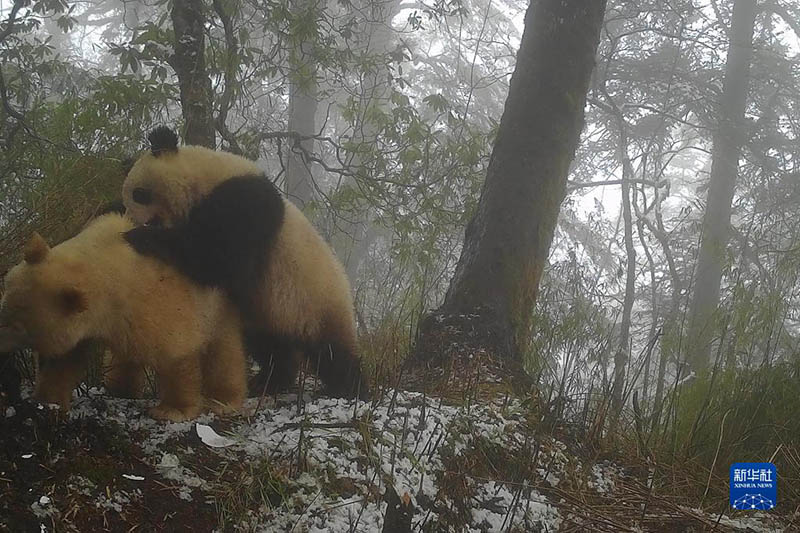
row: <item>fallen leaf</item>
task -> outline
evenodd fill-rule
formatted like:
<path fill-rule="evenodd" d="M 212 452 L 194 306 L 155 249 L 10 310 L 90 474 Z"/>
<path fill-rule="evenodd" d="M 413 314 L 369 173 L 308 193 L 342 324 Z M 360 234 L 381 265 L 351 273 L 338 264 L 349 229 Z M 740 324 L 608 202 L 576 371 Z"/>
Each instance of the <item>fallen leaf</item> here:
<path fill-rule="evenodd" d="M 218 448 L 227 447 L 236 443 L 233 440 L 222 436 L 216 433 L 213 428 L 207 425 L 198 423 L 196 426 L 196 431 L 203 443 L 211 447 Z"/>

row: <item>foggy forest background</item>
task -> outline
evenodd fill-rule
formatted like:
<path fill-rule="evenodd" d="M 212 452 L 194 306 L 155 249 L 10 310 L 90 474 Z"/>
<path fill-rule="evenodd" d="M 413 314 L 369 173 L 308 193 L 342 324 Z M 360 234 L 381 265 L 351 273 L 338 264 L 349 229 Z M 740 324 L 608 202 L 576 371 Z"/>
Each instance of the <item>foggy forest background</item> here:
<path fill-rule="evenodd" d="M 74 235 L 98 207 L 120 195 L 123 159 L 145 148 L 146 133 L 159 123 L 176 126 L 185 141 L 239 153 L 256 160 L 333 245 L 354 287 L 362 350 L 379 380 L 395 386 L 396 370 L 412 349 L 421 320 L 443 300 L 460 254 L 467 225 L 478 204 L 521 39 L 527 2 L 508 0 L 225 0 L 121 1 L 2 0 L 0 12 L 0 273 L 15 264 L 24 241 L 35 229 L 54 243 Z M 800 500 L 800 224 L 800 6 L 788 0 L 609 0 L 585 106 L 585 121 L 532 316 L 530 332 L 519 355 L 534 384 L 543 424 L 569 432 L 587 446 L 675 468 L 676 486 L 701 497 L 710 484 L 724 484 L 732 461 L 774 461 L 780 466 L 782 499 Z M 202 73 L 195 86 L 182 88 L 181 75 Z M 547 135 L 548 123 L 535 125 Z"/>

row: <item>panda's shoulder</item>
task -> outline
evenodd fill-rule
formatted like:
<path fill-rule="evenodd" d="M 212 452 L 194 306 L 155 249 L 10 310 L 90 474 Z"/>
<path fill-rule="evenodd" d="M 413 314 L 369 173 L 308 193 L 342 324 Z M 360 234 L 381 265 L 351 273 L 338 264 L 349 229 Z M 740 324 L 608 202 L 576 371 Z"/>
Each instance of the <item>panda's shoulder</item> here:
<path fill-rule="evenodd" d="M 181 147 L 176 153 L 178 157 L 154 157 L 153 159 L 165 162 L 174 161 L 180 161 L 185 164 L 203 166 L 203 167 L 216 166 L 232 171 L 237 174 L 243 174 L 256 173 L 260 172 L 258 164 L 255 162 L 242 156 L 229 152 L 221 150 L 214 150 L 207 147 L 194 145 L 187 145 Z"/>
<path fill-rule="evenodd" d="M 96 246 L 109 247 L 124 244 L 123 234 L 134 227 L 133 223 L 129 218 L 122 214 L 116 213 L 109 213 L 100 216 L 90 221 L 80 233 L 73 238 L 78 242 L 92 243 Z"/>
<path fill-rule="evenodd" d="M 86 230 L 92 229 L 90 230 L 100 233 L 112 233 L 120 230 L 125 231 L 133 227 L 133 221 L 122 213 L 116 212 L 109 212 L 99 215 L 87 224 Z"/>

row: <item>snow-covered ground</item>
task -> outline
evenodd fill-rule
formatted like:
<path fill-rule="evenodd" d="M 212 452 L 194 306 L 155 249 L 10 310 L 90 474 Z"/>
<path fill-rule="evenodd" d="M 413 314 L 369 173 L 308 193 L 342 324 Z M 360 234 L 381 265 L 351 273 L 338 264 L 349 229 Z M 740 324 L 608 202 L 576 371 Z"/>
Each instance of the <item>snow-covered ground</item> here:
<path fill-rule="evenodd" d="M 290 484 L 291 496 L 278 507 L 254 510 L 248 518 L 250 528 L 263 522 L 263 531 L 380 531 L 388 504 L 380 497 L 385 491 L 385 483 L 392 483 L 397 494 L 410 498 L 415 510 L 411 528 L 422 531 L 427 523 L 436 521 L 434 502 L 442 495 L 437 483 L 447 469 L 442 458 L 473 452 L 476 441 L 494 443 L 525 455 L 538 453 L 541 479 L 525 479 L 513 484 L 477 477 L 471 480 L 472 505 L 470 531 L 494 531 L 502 529 L 557 531 L 562 519 L 555 506 L 531 486 L 541 483 L 557 485 L 567 463 L 563 444 L 548 438 L 546 443 L 525 441 L 517 427 L 525 421 L 519 402 L 482 404 L 468 409 L 444 405 L 419 393 L 397 392 L 378 405 L 330 398 L 319 398 L 298 403 L 296 394 L 263 401 L 257 413 L 258 399 L 249 400 L 244 410 L 251 416 L 234 420 L 222 439 L 207 428 L 219 422 L 210 414 L 191 422 L 165 423 L 147 417 L 145 402 L 107 398 L 94 389 L 87 397 L 77 398 L 70 417 L 100 417 L 119 423 L 130 433 L 144 436 L 139 445 L 166 479 L 182 484 L 181 497 L 204 501 L 203 489 L 211 482 L 180 460 L 181 450 L 177 451 L 169 443 L 202 434 L 225 459 L 241 461 L 269 460 L 276 463 L 303 464 Z M 346 497 L 331 492 L 331 486 L 351 486 L 354 493 Z M 194 450 L 183 448 L 183 455 L 190 456 Z M 194 438 L 199 446 L 206 445 L 199 436 Z M 107 408 L 97 409 L 97 402 L 107 404 Z"/>
<path fill-rule="evenodd" d="M 576 490 L 612 501 L 626 470 L 609 462 L 590 463 L 569 452 L 567 445 L 537 431 L 526 407 L 515 400 L 486 401 L 467 407 L 454 407 L 416 392 L 392 392 L 376 405 L 322 397 L 299 400 L 295 394 L 247 402 L 244 416 L 222 419 L 207 415 L 191 422 L 167 423 L 150 419 L 145 411 L 152 402 L 110 398 L 94 389 L 76 399 L 68 418 L 75 422 L 90 419 L 117 426 L 139 447 L 153 477 L 188 505 L 225 507 L 225 494 L 244 503 L 224 517 L 224 530 L 239 528 L 246 531 L 381 532 L 387 512 L 386 489 L 392 487 L 401 500 L 412 504 L 411 531 L 557 531 L 561 528 L 610 531 L 613 525 L 599 529 L 587 507 L 570 500 Z M 121 471 L 117 490 L 104 490 L 78 472 L 68 477 L 69 490 L 91 495 L 99 512 L 124 513 L 127 505 L 142 499 L 147 481 L 141 472 Z M 718 531 L 780 531 L 765 513 L 718 517 L 675 505 L 669 513 L 654 506 L 642 524 L 689 517 L 702 531 L 704 524 L 719 522 Z M 30 509 L 45 529 L 51 516 L 64 512 L 51 495 L 31 494 Z M 633 510 L 619 531 L 657 531 L 637 523 L 638 510 Z M 246 499 L 235 492 L 254 485 L 265 496 Z M 16 412 L 7 411 L 5 417 L 16 417 Z"/>

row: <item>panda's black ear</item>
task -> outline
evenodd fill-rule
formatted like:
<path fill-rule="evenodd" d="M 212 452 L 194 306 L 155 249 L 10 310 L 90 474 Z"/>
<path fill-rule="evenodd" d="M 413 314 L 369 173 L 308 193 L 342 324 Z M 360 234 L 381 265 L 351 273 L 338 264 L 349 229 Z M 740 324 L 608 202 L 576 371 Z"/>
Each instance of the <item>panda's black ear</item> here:
<path fill-rule="evenodd" d="M 148 140 L 150 144 L 152 154 L 157 157 L 163 153 L 168 152 L 176 152 L 178 148 L 178 135 L 172 130 L 165 126 L 159 126 L 151 131 L 148 136 Z"/>
<path fill-rule="evenodd" d="M 128 156 L 120 161 L 120 168 L 122 171 L 124 176 L 127 176 L 132 168 L 136 162 L 136 157 Z"/>

